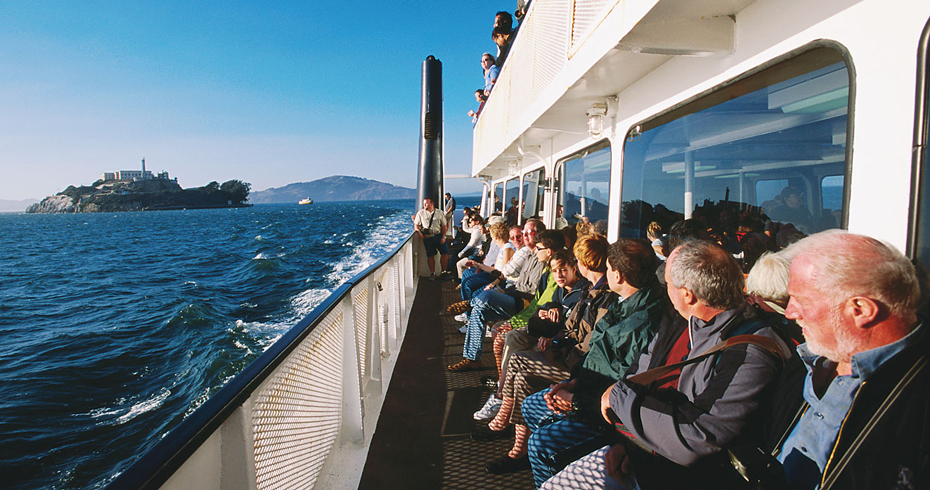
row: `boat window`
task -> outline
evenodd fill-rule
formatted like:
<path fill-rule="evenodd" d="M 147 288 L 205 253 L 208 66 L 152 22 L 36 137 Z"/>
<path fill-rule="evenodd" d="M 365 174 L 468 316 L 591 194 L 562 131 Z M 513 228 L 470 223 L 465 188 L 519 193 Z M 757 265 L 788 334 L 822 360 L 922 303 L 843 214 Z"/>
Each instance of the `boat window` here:
<path fill-rule="evenodd" d="M 665 234 L 676 221 L 695 218 L 712 236 L 737 254 L 741 254 L 741 239 L 747 232 L 764 241 L 768 249 L 777 249 L 808 234 L 842 225 L 844 186 L 847 181 L 847 117 L 849 102 L 849 73 L 841 52 L 823 46 L 809 51 L 730 84 L 673 111 L 638 125 L 631 131 L 624 148 L 624 171 L 622 184 L 621 233 L 623 237 L 644 238 L 650 222 L 657 222 Z"/>
<path fill-rule="evenodd" d="M 555 190 L 557 197 L 557 209 L 556 228 L 576 225 L 579 221 L 586 220 L 594 225 L 599 232 L 605 234 L 609 208 L 609 192 L 611 157 L 609 141 L 607 140 L 573 155 L 558 163 L 556 173 Z"/>
<path fill-rule="evenodd" d="M 505 216 L 509 225 L 518 224 L 517 220 L 518 216 L 519 202 L 520 197 L 519 192 L 520 183 L 519 178 L 514 178 L 506 181 L 505 188 L 505 205 L 506 211 Z"/>
<path fill-rule="evenodd" d="M 490 214 L 503 214 L 503 185 L 500 183 L 498 183 L 493 186 L 492 200 L 493 204 L 492 210 Z"/>
<path fill-rule="evenodd" d="M 523 192 L 524 200 L 523 204 L 522 221 L 532 218 L 542 218 L 543 207 L 546 184 L 545 168 L 541 168 L 532 172 L 525 174 L 523 178 Z"/>
<path fill-rule="evenodd" d="M 919 262 L 925 269 L 930 270 L 930 161 L 928 149 L 930 142 L 930 21 L 928 21 L 922 34 L 918 57 L 919 68 L 918 83 L 918 93 L 923 95 L 919 103 L 923 106 L 918 108 L 916 126 L 914 155 L 916 171 L 916 180 L 912 197 L 913 209 L 911 241 L 909 248 L 911 257 Z M 925 310 L 930 307 L 926 305 L 924 313 L 929 313 Z"/>

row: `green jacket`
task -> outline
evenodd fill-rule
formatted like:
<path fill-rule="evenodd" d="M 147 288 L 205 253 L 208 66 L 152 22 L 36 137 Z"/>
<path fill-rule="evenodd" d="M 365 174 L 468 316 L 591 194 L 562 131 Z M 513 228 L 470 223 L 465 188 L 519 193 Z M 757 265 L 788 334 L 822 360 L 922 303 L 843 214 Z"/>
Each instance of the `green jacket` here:
<path fill-rule="evenodd" d="M 552 300 L 553 295 L 558 287 L 552 274 L 547 269 L 546 276 L 546 284 L 545 288 L 541 290 L 538 288 L 533 300 L 529 304 L 529 305 L 510 319 L 511 326 L 515 329 L 525 327 L 528 323 L 530 317 L 536 313 L 540 304 L 545 304 Z"/>
<path fill-rule="evenodd" d="M 589 345 L 589 350 L 577 375 L 580 383 L 587 385 L 600 396 L 601 392 L 621 378 L 656 334 L 666 307 L 666 291 L 655 281 L 640 289 L 630 297 L 621 302 L 615 302 L 608 309 L 607 313 L 596 323 Z"/>

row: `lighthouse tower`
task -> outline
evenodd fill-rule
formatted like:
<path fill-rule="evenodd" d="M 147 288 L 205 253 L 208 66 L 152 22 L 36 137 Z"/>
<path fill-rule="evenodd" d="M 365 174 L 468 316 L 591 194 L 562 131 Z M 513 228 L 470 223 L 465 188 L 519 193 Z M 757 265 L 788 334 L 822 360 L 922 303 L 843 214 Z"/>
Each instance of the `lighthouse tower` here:
<path fill-rule="evenodd" d="M 142 180 L 146 180 L 146 174 L 145 163 L 145 159 L 143 156 L 142 161 Z"/>

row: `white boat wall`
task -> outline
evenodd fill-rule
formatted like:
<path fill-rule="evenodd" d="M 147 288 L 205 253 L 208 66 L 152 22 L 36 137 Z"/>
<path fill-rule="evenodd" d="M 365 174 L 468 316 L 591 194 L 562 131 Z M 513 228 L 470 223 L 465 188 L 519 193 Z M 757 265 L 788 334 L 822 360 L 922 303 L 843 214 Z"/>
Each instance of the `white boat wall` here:
<path fill-rule="evenodd" d="M 806 185 L 806 203 L 817 219 L 819 190 L 812 178 L 834 176 L 844 192 L 838 224 L 847 229 L 889 241 L 902 250 L 908 249 L 913 160 L 915 145 L 915 114 L 926 120 L 926 108 L 917 97 L 925 87 L 918 87 L 918 71 L 925 61 L 918 52 L 930 13 L 930 2 L 861 0 L 726 0 L 598 1 L 538 0 L 533 3 L 474 131 L 472 175 L 488 182 L 507 204 L 513 196 L 525 204 L 523 219 L 538 213 L 548 225 L 555 222 L 556 204 L 572 198 L 598 198 L 605 206 L 608 239 L 631 235 L 621 214 L 622 204 L 641 199 L 639 187 L 669 209 L 687 217 L 703 199 L 722 200 L 723 193 L 702 192 L 700 180 L 736 178 L 727 183 L 733 200 L 760 206 L 767 190 L 759 182 Z M 847 101 L 819 115 L 830 151 L 802 145 L 823 145 L 823 141 L 778 141 L 777 133 L 803 133 L 805 121 L 777 119 L 763 111 L 749 112 L 736 120 L 724 120 L 710 113 L 703 121 L 679 119 L 727 99 L 741 96 L 750 89 L 768 91 L 768 109 L 798 115 L 810 112 L 817 100 Z M 643 132 L 679 120 L 689 128 L 656 140 L 635 163 L 624 154 Z M 791 94 L 780 71 L 805 76 L 804 64 L 835 73 L 831 79 L 814 70 L 806 76 L 822 78 Z M 742 151 L 733 141 L 770 145 L 773 155 L 730 155 L 729 160 L 710 151 L 716 147 Z M 653 165 L 662 166 L 665 178 L 678 173 L 676 196 L 657 196 L 653 189 L 663 181 L 649 174 Z M 590 112 L 603 111 L 603 131 L 592 138 L 587 125 Z M 835 58 L 821 68 L 815 60 L 795 60 L 818 49 Z M 572 162 L 587 159 L 586 153 L 597 159 L 571 169 Z M 608 191 L 602 196 L 577 196 L 593 190 Z M 793 145 L 792 155 L 775 151 Z M 699 187 L 685 190 L 685 180 Z M 817 168 L 814 164 L 835 164 L 830 168 Z M 589 177 L 602 182 L 592 187 Z"/>

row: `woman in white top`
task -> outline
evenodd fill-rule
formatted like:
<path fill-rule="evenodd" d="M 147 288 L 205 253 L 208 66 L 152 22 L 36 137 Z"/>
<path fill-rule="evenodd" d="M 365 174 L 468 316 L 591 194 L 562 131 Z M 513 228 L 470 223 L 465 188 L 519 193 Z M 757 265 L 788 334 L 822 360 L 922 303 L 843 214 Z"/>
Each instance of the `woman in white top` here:
<path fill-rule="evenodd" d="M 483 272 L 489 273 L 495 270 L 501 271 L 506 264 L 511 260 L 515 252 L 515 248 L 514 244 L 508 241 L 508 226 L 504 222 L 499 222 L 492 225 L 489 229 L 492 240 L 499 246 L 500 250 L 496 261 L 494 267 L 489 266 L 472 260 L 466 261 L 465 268 L 474 267 Z M 513 233 L 511 230 L 511 239 Z M 522 243 L 522 234 L 520 238 Z"/>
<path fill-rule="evenodd" d="M 470 233 L 470 239 L 468 243 L 458 254 L 459 260 L 456 264 L 458 272 L 458 277 L 461 278 L 463 270 L 465 269 L 471 255 L 481 251 L 482 245 L 484 241 L 484 221 L 478 214 L 473 214 L 467 227 L 463 227 L 463 231 Z"/>

